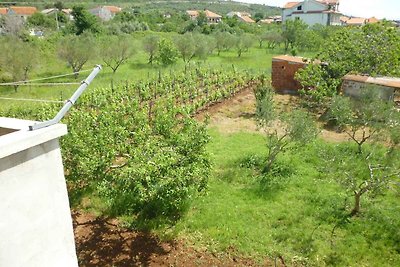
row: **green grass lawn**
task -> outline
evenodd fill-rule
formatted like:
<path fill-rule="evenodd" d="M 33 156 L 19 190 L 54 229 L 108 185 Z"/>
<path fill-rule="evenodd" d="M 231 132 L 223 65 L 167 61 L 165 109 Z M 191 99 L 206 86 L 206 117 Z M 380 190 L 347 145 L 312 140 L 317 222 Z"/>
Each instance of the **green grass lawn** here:
<path fill-rule="evenodd" d="M 305 265 L 330 266 L 399 266 L 400 262 L 400 228 L 399 215 L 400 209 L 398 193 L 392 192 L 383 197 L 363 202 L 363 213 L 349 222 L 337 228 L 332 236 L 333 227 L 339 222 L 338 216 L 342 213 L 346 196 L 338 184 L 324 177 L 315 166 L 319 161 L 317 152 L 319 147 L 328 145 L 321 141 L 301 150 L 301 152 L 290 151 L 279 158 L 278 165 L 283 172 L 278 185 L 265 189 L 261 189 L 257 173 L 251 168 L 240 167 L 240 162 L 252 155 L 261 156 L 266 153 L 263 136 L 257 134 L 241 133 L 226 135 L 212 130 L 212 143 L 208 146 L 214 162 L 214 171 L 209 183 L 209 190 L 207 194 L 197 199 L 186 217 L 173 229 L 173 233 L 192 242 L 197 246 L 216 252 L 227 251 L 234 251 L 239 255 L 251 257 L 261 260 L 267 256 L 272 258 L 282 255 L 287 263 Z"/>

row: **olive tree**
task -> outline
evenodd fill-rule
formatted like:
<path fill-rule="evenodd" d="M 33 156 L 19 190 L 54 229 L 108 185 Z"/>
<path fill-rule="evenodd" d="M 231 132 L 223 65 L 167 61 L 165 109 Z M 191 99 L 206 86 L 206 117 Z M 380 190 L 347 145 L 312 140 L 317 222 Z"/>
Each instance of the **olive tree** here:
<path fill-rule="evenodd" d="M 101 43 L 100 56 L 103 61 L 105 65 L 111 68 L 114 74 L 118 69 L 121 65 L 125 64 L 134 53 L 135 52 L 134 45 L 127 37 L 122 36 L 118 37 L 112 36 L 103 39 Z"/>
<path fill-rule="evenodd" d="M 337 96 L 333 98 L 330 111 L 330 115 L 350 138 L 357 146 L 356 150 L 347 147 L 331 156 L 328 156 L 328 161 L 326 167 L 344 188 L 347 192 L 351 194 L 354 200 L 349 216 L 356 216 L 360 211 L 362 196 L 373 196 L 384 193 L 400 176 L 400 169 L 398 161 L 392 152 L 396 149 L 396 145 L 399 143 L 400 117 L 399 113 L 394 106 L 393 102 L 384 100 L 380 98 L 378 91 L 367 87 L 357 100 L 342 96 Z M 392 146 L 388 148 L 385 146 L 373 146 L 365 147 L 364 144 L 369 140 L 375 139 L 379 137 L 384 137 L 384 141 L 391 141 Z"/>
<path fill-rule="evenodd" d="M 342 130 L 349 136 L 352 141 L 356 143 L 358 153 L 361 154 L 363 145 L 369 140 L 377 136 L 388 128 L 393 121 L 390 121 L 391 113 L 395 112 L 392 103 L 380 99 L 378 93 L 378 89 L 374 90 L 373 88 L 365 88 L 358 99 L 353 99 L 343 96 L 337 96 L 333 97 L 329 113 L 330 118 L 335 121 Z"/>
<path fill-rule="evenodd" d="M 398 185 L 400 177 L 400 168 L 398 164 L 398 159 L 392 159 L 391 155 L 380 149 L 372 148 L 366 154 L 360 154 L 346 147 L 336 147 L 330 151 L 324 151 L 325 162 L 323 169 L 324 175 L 336 180 L 346 193 L 349 196 L 353 199 L 348 211 L 347 217 L 352 217 L 358 215 L 361 211 L 362 200 L 366 198 L 373 198 L 386 193 L 390 189 Z"/>
<path fill-rule="evenodd" d="M 235 46 L 238 57 L 242 57 L 241 56 L 243 52 L 247 52 L 252 46 L 254 42 L 254 39 L 252 35 L 248 34 L 244 34 L 236 36 L 235 41 Z"/>
<path fill-rule="evenodd" d="M 57 49 L 58 55 L 61 60 L 66 61 L 68 65 L 72 70 L 75 74 L 75 78 L 78 78 L 78 73 L 87 62 L 95 53 L 95 44 L 91 36 L 87 34 L 84 34 L 79 36 L 68 36 L 61 40 L 59 44 Z"/>
<path fill-rule="evenodd" d="M 189 63 L 191 59 L 195 56 L 196 50 L 196 46 L 195 41 L 192 34 L 190 33 L 185 33 L 185 34 L 177 36 L 175 40 L 175 44 L 177 49 L 178 50 L 181 57 L 185 63 Z"/>
<path fill-rule="evenodd" d="M 318 133 L 316 125 L 312 118 L 304 111 L 300 110 L 294 110 L 289 113 L 280 113 L 275 109 L 274 100 L 274 93 L 272 87 L 265 84 L 257 87 L 254 91 L 256 99 L 256 116 L 259 127 L 265 131 L 267 138 L 267 146 L 268 152 L 265 163 L 264 172 L 269 172 L 276 160 L 278 155 L 285 152 L 291 144 L 305 144 L 314 140 Z"/>
<path fill-rule="evenodd" d="M 143 41 L 143 47 L 144 51 L 148 54 L 148 63 L 152 65 L 155 58 L 158 51 L 158 45 L 160 38 L 158 35 L 149 35 L 145 37 Z"/>
<path fill-rule="evenodd" d="M 5 74 L 10 77 L 10 80 L 14 83 L 13 86 L 16 93 L 20 84 L 14 82 L 24 81 L 28 79 L 30 74 L 37 66 L 39 62 L 39 57 L 38 53 L 33 44 L 23 42 L 19 39 L 15 38 L 6 38 L 0 45 L 2 53 L 0 57 L 0 67 Z"/>

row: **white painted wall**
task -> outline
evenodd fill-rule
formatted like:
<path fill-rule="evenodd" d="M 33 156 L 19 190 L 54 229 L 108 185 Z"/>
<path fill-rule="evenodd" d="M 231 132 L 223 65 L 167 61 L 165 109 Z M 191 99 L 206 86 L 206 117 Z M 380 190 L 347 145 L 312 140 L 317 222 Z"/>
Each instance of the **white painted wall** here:
<path fill-rule="evenodd" d="M 0 136 L 0 262 L 0 266 L 11 267 L 68 267 L 74 267 L 78 266 L 77 262 L 71 216 L 58 138 L 67 133 L 66 125 L 56 125 L 43 129 L 30 132 L 26 127 L 33 122 L 22 121 L 0 118 L 0 128 L 17 129 L 18 131 Z M 4 134 L 8 131 L 0 131 Z"/>
<path fill-rule="evenodd" d="M 307 0 L 297 5 L 290 9 L 284 9 L 282 13 L 283 13 L 283 22 L 286 20 L 293 20 L 297 18 L 301 19 L 307 24 L 311 26 L 317 24 L 327 25 L 329 17 L 328 14 L 322 13 L 308 13 L 306 12 L 319 11 L 323 11 L 328 9 L 328 6 L 313 0 Z M 332 14 L 331 25 L 340 25 L 340 14 Z M 303 10 L 299 11 L 297 9 L 301 5 Z M 305 13 L 293 14 L 293 12 L 303 12 Z"/>

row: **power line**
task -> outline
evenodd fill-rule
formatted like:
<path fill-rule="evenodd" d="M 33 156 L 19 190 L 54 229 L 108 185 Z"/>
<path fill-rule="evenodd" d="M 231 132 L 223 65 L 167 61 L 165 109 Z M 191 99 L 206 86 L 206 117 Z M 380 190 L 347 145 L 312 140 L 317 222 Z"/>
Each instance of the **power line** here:
<path fill-rule="evenodd" d="M 86 70 L 82 70 L 77 72 L 73 72 L 73 73 L 59 75 L 36 79 L 19 81 L 15 82 L 5 83 L 0 83 L 0 86 L 20 85 L 34 82 L 48 80 L 53 79 L 70 76 L 76 75 L 80 73 L 83 73 L 92 71 L 92 69 L 88 69 Z"/>
<path fill-rule="evenodd" d="M 22 101 L 39 102 L 56 103 L 64 103 L 64 101 L 51 100 L 39 99 L 35 99 L 19 98 L 12 98 L 4 97 L 0 97 L 0 100 L 5 100 Z"/>
<path fill-rule="evenodd" d="M 72 82 L 68 83 L 24 83 L 20 84 L 8 83 L 1 83 L 0 86 L 9 86 L 13 85 L 24 86 L 57 86 L 74 85 L 79 85 L 82 83 L 76 82 Z"/>

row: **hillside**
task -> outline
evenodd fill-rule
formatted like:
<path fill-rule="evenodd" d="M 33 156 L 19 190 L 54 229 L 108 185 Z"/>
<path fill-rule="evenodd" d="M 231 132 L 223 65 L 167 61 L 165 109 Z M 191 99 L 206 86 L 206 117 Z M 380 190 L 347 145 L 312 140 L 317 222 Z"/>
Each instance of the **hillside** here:
<path fill-rule="evenodd" d="M 160 11 L 171 12 L 183 11 L 189 9 L 208 9 L 221 14 L 225 14 L 231 11 L 244 11 L 253 14 L 260 12 L 267 16 L 280 14 L 280 8 L 257 4 L 250 4 L 231 1 L 220 1 L 198 0 L 193 1 L 189 0 L 160 0 L 156 1 L 134 0 L 132 1 L 111 0 L 107 1 L 108 5 L 112 4 L 127 7 L 135 8 L 144 12 L 158 10 Z M 99 1 L 62 1 L 66 7 L 70 7 L 76 4 L 83 4 L 87 6 L 95 6 L 103 4 Z M 32 1 L 18 1 L 13 1 L 19 5 L 33 5 L 41 8 L 48 7 L 49 3 L 48 2 L 32 0 Z"/>

